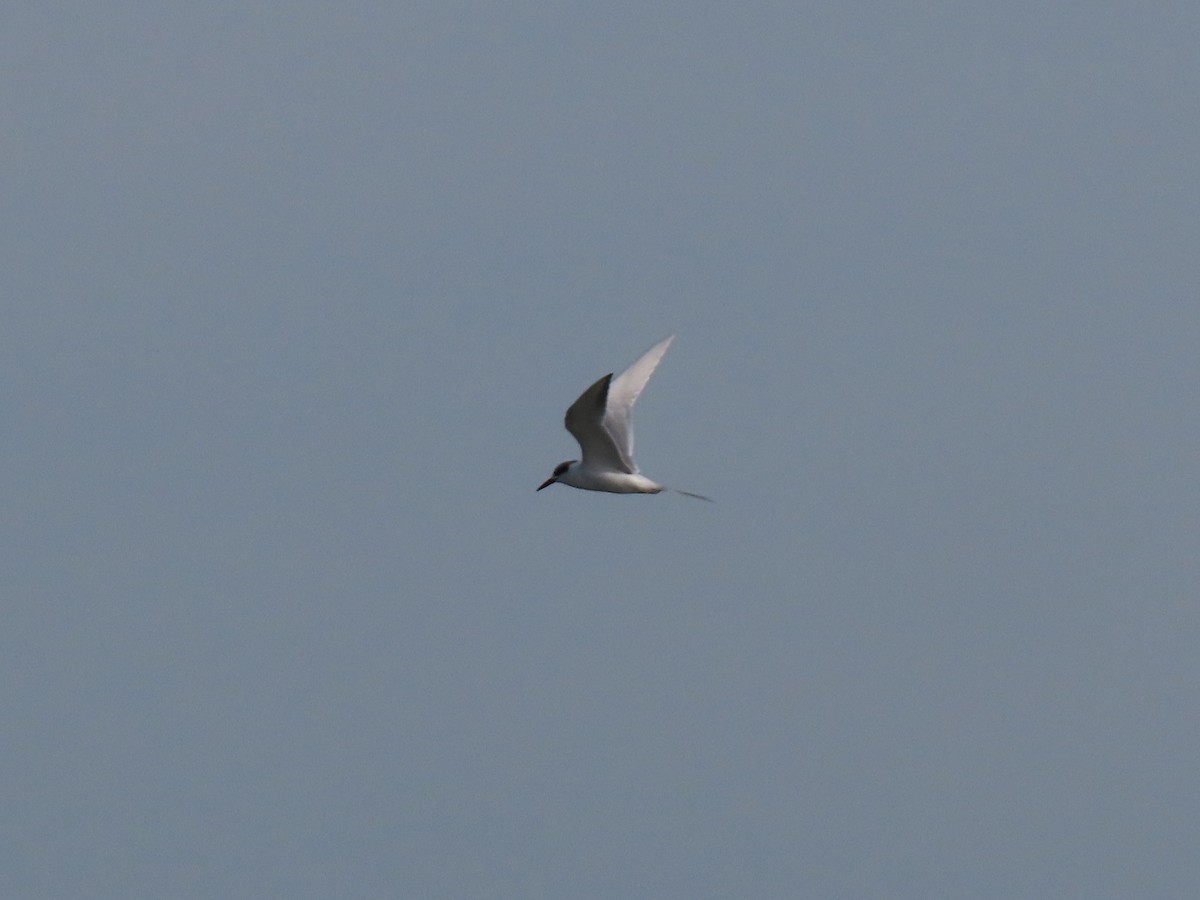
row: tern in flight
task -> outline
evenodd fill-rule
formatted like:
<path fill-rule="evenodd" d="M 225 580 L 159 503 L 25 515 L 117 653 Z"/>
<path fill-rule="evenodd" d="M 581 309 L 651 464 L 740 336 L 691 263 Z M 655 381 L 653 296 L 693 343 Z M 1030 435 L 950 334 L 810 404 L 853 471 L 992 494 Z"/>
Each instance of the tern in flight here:
<path fill-rule="evenodd" d="M 585 390 L 566 412 L 565 427 L 580 444 L 582 459 L 560 463 L 549 478 L 538 487 L 539 491 L 557 482 L 579 489 L 617 493 L 639 493 L 656 494 L 667 490 L 704 500 L 711 499 L 702 495 L 667 488 L 652 481 L 640 473 L 633 459 L 632 408 L 673 339 L 673 334 L 655 345 L 618 376 L 605 375 Z"/>

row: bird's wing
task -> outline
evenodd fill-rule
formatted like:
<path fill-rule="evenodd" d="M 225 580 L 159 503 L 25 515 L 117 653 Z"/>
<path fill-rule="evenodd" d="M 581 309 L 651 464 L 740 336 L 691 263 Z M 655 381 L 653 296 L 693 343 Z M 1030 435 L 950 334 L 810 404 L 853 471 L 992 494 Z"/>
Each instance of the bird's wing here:
<path fill-rule="evenodd" d="M 578 442 L 582 452 L 582 461 L 588 465 L 632 474 L 637 470 L 622 454 L 605 425 L 606 406 L 614 376 L 610 373 L 597 381 L 581 394 L 579 398 L 570 406 L 565 415 L 565 426 Z"/>
<path fill-rule="evenodd" d="M 638 472 L 633 460 L 634 444 L 631 416 L 633 406 L 673 339 L 672 334 L 652 347 L 620 375 L 612 379 L 607 391 L 607 399 L 604 421 L 605 430 L 628 472 Z"/>

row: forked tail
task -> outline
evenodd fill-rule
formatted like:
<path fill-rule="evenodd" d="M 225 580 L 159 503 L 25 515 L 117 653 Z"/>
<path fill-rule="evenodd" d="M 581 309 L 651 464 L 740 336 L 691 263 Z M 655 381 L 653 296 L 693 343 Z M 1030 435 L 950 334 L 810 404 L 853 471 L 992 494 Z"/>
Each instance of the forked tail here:
<path fill-rule="evenodd" d="M 677 489 L 669 489 L 674 492 L 681 495 L 709 502 L 714 502 L 712 498 L 695 493 Z"/>

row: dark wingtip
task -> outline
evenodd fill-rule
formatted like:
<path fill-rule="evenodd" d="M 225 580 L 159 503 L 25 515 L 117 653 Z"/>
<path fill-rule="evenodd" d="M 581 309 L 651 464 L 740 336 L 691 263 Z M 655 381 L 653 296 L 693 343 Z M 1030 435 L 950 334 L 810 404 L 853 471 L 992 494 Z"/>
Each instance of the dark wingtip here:
<path fill-rule="evenodd" d="M 603 411 L 607 409 L 607 399 L 612 378 L 614 377 L 614 373 L 610 373 L 598 380 L 597 384 L 603 383 L 603 389 L 597 392 L 597 408 Z"/>

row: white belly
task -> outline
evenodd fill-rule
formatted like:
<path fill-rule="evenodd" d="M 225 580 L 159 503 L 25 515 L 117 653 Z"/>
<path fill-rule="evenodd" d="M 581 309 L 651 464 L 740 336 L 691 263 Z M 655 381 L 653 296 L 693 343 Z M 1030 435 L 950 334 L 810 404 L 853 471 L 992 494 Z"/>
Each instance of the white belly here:
<path fill-rule="evenodd" d="M 563 483 L 580 489 L 618 493 L 660 493 L 664 488 L 639 473 L 633 474 L 606 470 L 598 471 L 581 466 L 573 466 L 559 479 Z"/>

